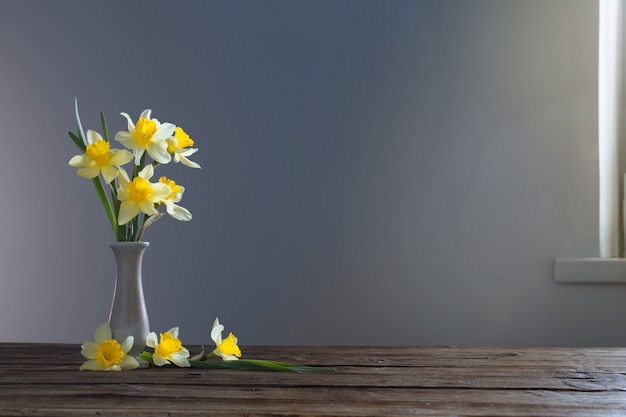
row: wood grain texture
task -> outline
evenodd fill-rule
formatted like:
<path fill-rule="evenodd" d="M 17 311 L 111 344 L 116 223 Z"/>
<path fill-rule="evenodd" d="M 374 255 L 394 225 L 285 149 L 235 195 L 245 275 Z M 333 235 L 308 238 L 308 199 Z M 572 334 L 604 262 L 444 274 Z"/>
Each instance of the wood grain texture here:
<path fill-rule="evenodd" d="M 376 416 L 399 415 L 450 416 L 626 416 L 626 348 L 480 348 L 446 347 L 251 346 L 242 348 L 245 358 L 274 360 L 336 367 L 335 373 L 282 373 L 188 368 L 156 368 L 119 372 L 90 372 L 77 370 L 83 361 L 79 345 L 23 344 L 0 344 L 0 416 L 308 416 Z M 189 347 L 192 354 L 199 351 L 199 347 Z"/>

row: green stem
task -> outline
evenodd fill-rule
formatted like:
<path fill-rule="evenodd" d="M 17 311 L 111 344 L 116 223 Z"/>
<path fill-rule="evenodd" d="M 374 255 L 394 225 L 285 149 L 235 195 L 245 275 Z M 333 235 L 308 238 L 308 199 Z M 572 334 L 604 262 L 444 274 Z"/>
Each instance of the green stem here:
<path fill-rule="evenodd" d="M 152 363 L 152 358 L 153 354 L 149 352 L 145 351 L 142 351 L 140 355 L 138 356 L 142 359 L 148 362 Z"/>
<path fill-rule="evenodd" d="M 99 176 L 92 179 L 92 182 L 99 200 L 108 218 L 113 230 L 114 236 L 118 237 L 118 227 L 115 213 L 114 213 L 107 195 L 103 186 L 102 181 Z"/>
<path fill-rule="evenodd" d="M 136 241 L 140 241 L 142 237 L 145 230 L 145 226 L 146 222 L 150 216 L 149 216 L 146 214 L 144 214 L 142 223 L 138 233 Z"/>
<path fill-rule="evenodd" d="M 110 185 L 110 189 L 112 209 L 115 214 L 116 219 L 118 218 L 120 206 L 120 202 L 117 197 L 117 180 L 114 180 Z M 119 242 L 126 240 L 126 225 L 117 225 L 116 228 L 117 229 L 116 236 L 116 240 Z"/>
<path fill-rule="evenodd" d="M 139 214 L 133 218 L 131 222 L 132 224 L 132 235 L 131 240 L 133 241 L 137 241 L 138 227 Z"/>

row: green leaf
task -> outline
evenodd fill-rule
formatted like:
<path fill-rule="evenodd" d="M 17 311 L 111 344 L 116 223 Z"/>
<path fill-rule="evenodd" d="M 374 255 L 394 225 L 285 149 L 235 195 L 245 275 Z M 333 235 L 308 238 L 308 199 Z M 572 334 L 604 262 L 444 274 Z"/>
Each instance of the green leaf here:
<path fill-rule="evenodd" d="M 84 145 L 86 146 L 86 141 L 85 143 L 86 137 L 82 125 L 80 118 L 78 107 L 77 99 L 75 97 L 75 114 L 78 131 L 80 136 L 83 140 Z"/>
<path fill-rule="evenodd" d="M 119 242 L 117 218 L 113 211 L 112 207 L 104 188 L 101 178 L 99 176 L 92 178 L 92 182 L 96 191 L 99 200 L 108 218 L 113 230 L 114 235 Z"/>
<path fill-rule="evenodd" d="M 211 354 L 203 356 L 201 360 L 195 360 L 189 361 L 192 367 L 208 369 L 232 369 L 237 370 L 260 371 L 287 372 L 335 372 L 336 369 L 328 367 L 308 366 L 282 362 L 250 359 L 245 359 L 225 361 L 217 360 L 206 360 Z M 142 359 L 151 363 L 153 354 L 150 352 L 144 351 L 138 356 Z"/>
<path fill-rule="evenodd" d="M 109 142 L 108 130 L 106 120 L 103 112 L 100 113 L 101 119 L 101 123 L 103 131 L 103 139 L 107 142 Z"/>
<path fill-rule="evenodd" d="M 262 360 L 248 359 L 239 359 L 241 360 L 221 361 L 194 361 L 190 362 L 192 367 L 214 369 L 230 369 L 256 371 L 291 372 L 332 372 L 337 371 L 333 368 L 327 367 L 320 367 L 300 365 L 280 362 Z"/>
<path fill-rule="evenodd" d="M 80 138 L 73 133 L 72 132 L 68 132 L 69 135 L 72 140 L 79 149 L 84 153 L 86 150 L 86 146 L 81 138 Z"/>

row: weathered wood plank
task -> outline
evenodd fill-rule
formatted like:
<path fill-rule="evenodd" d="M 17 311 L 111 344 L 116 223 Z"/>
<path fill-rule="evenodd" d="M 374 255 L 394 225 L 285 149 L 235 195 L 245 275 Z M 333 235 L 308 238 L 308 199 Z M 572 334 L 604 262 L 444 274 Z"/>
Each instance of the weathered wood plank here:
<path fill-rule="evenodd" d="M 473 416 L 482 415 L 517 416 L 600 416 L 626 415 L 626 348 L 511 348 L 298 346 L 294 347 L 254 346 L 242 348 L 246 357 L 337 367 L 336 373 L 277 373 L 198 369 L 194 368 L 146 369 L 123 372 L 81 372 L 77 369 L 83 361 L 79 345 L 15 344 L 0 344 L 0 416 L 17 415 L 66 416 L 169 415 L 238 416 L 321 416 L 444 415 Z"/>
<path fill-rule="evenodd" d="M 463 390 L 341 389 L 305 389 L 283 388 L 255 390 L 238 387 L 224 387 L 209 390 L 200 398 L 179 387 L 161 387 L 142 392 L 138 392 L 123 386 L 107 386 L 96 392 L 80 389 L 71 395 L 65 390 L 46 390 L 44 386 L 33 392 L 31 397 L 14 396 L 12 402 L 0 406 L 0 416 L 25 414 L 50 415 L 93 415 L 97 411 L 99 415 L 187 415 L 195 413 L 209 415 L 273 415 L 316 416 L 345 415 L 437 415 L 441 414 L 470 416 L 479 415 L 520 416 L 599 416 L 622 415 L 626 409 L 626 393 L 621 393 L 617 396 L 604 393 L 568 393 L 537 390 L 514 391 L 506 390 Z"/>
<path fill-rule="evenodd" d="M 153 385 L 164 384 L 178 384 L 188 386 L 217 386 L 221 385 L 238 386 L 257 386 L 270 387 L 278 385 L 299 386 L 351 387 L 358 388 L 378 387 L 431 388 L 529 389 L 595 391 L 624 391 L 626 387 L 626 376 L 623 372 L 605 371 L 573 371 L 568 369 L 528 368 L 522 371 L 518 368 L 505 367 L 497 368 L 434 368 L 336 367 L 337 371 L 331 374 L 323 373 L 302 373 L 280 374 L 261 372 L 245 372 L 228 370 L 182 369 L 162 369 L 139 370 L 103 376 L 102 373 L 79 372 L 74 369 L 59 369 L 1 370 L 0 375 L 0 387 L 19 384 L 28 385 L 45 381 L 50 384 L 63 384 L 67 382 L 87 384 L 96 384 L 107 383 Z M 7 394 L 0 390 L 0 398 Z"/>

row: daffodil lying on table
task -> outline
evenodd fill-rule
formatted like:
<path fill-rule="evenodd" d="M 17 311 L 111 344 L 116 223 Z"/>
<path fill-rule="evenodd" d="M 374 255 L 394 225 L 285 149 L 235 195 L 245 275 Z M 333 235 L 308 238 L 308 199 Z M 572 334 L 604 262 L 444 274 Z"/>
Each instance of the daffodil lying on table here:
<path fill-rule="evenodd" d="M 139 364 L 135 358 L 127 354 L 132 347 L 134 340 L 133 336 L 128 336 L 124 341 L 120 342 L 112 338 L 111 329 L 107 323 L 103 323 L 95 330 L 94 342 L 86 342 L 81 345 L 81 354 L 88 359 L 80 368 L 80 370 L 92 370 L 117 371 L 138 368 Z"/>
<path fill-rule="evenodd" d="M 175 327 L 157 336 L 155 332 L 150 333 L 147 339 L 147 345 L 153 352 L 145 351 L 138 357 L 152 366 L 168 366 L 261 371 L 325 372 L 334 371 L 334 368 L 301 365 L 289 363 L 254 359 L 239 359 L 243 355 L 237 343 L 237 339 L 231 331 L 226 339 L 222 339 L 223 326 L 216 317 L 211 332 L 211 336 L 216 348 L 206 355 L 203 348 L 201 353 L 190 358 L 188 349 L 184 347 L 179 337 L 179 328 Z M 139 362 L 131 356 L 127 355 L 134 342 L 131 335 L 122 342 L 112 339 L 110 328 L 107 323 L 103 323 L 97 328 L 93 342 L 85 342 L 82 346 L 81 354 L 88 359 L 79 370 L 95 370 L 116 371 L 139 368 Z M 214 358 L 221 358 L 221 361 L 210 360 Z"/>

